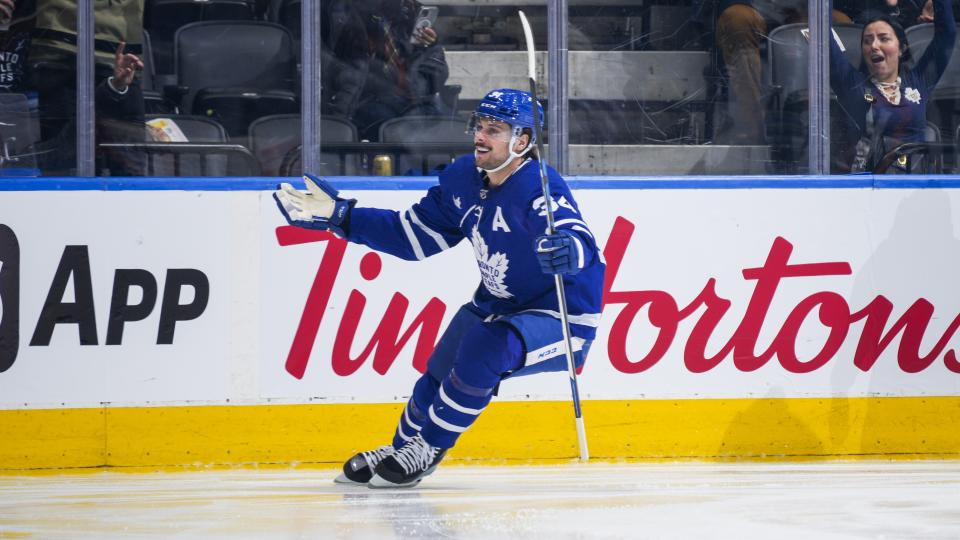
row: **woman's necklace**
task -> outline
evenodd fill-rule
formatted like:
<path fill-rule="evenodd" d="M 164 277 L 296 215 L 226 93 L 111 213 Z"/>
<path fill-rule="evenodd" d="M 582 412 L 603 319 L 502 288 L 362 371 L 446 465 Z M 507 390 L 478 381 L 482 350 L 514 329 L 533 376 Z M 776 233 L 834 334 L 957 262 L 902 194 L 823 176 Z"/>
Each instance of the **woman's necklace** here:
<path fill-rule="evenodd" d="M 881 93 L 888 101 L 894 105 L 899 105 L 901 94 L 900 88 L 901 86 L 901 78 L 898 76 L 895 82 L 881 82 L 871 77 L 871 82 L 876 86 Z"/>

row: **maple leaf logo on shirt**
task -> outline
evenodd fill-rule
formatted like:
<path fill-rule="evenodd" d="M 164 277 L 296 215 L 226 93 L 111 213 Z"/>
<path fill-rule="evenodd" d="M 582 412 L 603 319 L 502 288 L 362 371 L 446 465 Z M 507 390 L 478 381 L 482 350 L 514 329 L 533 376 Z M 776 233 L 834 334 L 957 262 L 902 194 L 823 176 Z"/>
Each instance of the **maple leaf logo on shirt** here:
<path fill-rule="evenodd" d="M 918 89 L 908 87 L 905 91 L 905 96 L 908 100 L 918 104 L 920 103 L 921 97 Z"/>
<path fill-rule="evenodd" d="M 509 261 L 505 253 L 497 252 L 490 255 L 488 246 L 483 238 L 479 233 L 478 227 L 474 225 L 471 240 L 481 273 L 483 285 L 493 296 L 504 299 L 510 298 L 514 295 L 509 292 L 504 282 L 509 265 Z"/>

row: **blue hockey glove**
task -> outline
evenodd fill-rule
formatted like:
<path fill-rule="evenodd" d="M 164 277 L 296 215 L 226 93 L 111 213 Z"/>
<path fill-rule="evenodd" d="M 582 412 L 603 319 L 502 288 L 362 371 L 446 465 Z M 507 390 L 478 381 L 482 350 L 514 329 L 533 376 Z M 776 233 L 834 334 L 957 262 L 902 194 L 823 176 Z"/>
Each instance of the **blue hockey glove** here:
<path fill-rule="evenodd" d="M 535 241 L 534 246 L 542 271 L 546 274 L 575 274 L 582 269 L 584 260 L 583 249 L 579 239 L 571 232 L 560 230 L 552 235 L 545 235 L 538 237 Z"/>
<path fill-rule="evenodd" d="M 343 199 L 338 196 L 338 191 L 329 184 L 315 176 L 308 174 L 303 177 L 307 189 L 306 193 L 296 189 L 289 183 L 282 183 L 273 195 L 281 212 L 291 225 L 309 229 L 329 231 L 342 238 L 346 236 L 350 212 L 356 201 L 355 199 Z"/>

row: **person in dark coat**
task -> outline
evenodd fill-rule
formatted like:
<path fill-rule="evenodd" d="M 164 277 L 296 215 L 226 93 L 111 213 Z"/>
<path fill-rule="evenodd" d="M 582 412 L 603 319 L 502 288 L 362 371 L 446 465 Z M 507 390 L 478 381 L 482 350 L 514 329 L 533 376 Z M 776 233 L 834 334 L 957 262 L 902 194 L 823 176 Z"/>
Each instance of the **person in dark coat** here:
<path fill-rule="evenodd" d="M 324 42 L 332 54 L 326 56 L 330 75 L 324 75 L 324 108 L 326 112 L 350 118 L 357 127 L 362 139 L 377 140 L 380 125 L 388 119 L 410 115 L 438 115 L 444 112 L 438 96 L 450 73 L 442 47 L 438 43 L 438 35 L 431 26 L 414 32 L 413 27 L 421 5 L 417 0 L 333 0 L 325 5 Z"/>

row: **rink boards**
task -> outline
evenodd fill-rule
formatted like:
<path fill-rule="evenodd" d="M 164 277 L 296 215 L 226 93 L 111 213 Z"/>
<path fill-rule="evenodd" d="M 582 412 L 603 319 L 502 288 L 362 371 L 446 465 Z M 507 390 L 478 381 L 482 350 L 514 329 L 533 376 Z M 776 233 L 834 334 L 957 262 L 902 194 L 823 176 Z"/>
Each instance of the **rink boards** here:
<path fill-rule="evenodd" d="M 426 261 L 407 262 L 285 225 L 270 196 L 271 179 L 119 180 L 46 179 L 2 184 L 0 207 L 0 469 L 258 463 L 340 462 L 353 451 L 384 443 L 443 326 L 479 283 L 474 253 L 466 242 Z M 575 196 L 606 256 L 608 273 L 601 329 L 579 381 L 592 457 L 608 459 L 860 456 L 960 456 L 960 365 L 956 353 L 960 306 L 957 282 L 960 266 L 960 178 L 878 180 L 867 176 L 852 178 L 582 178 L 572 180 Z M 451 458 L 524 462 L 573 458 L 578 454 L 565 373 L 505 381 L 495 402 L 451 453 Z M 334 179 L 334 183 L 365 206 L 407 209 L 434 180 L 432 179 Z"/>

